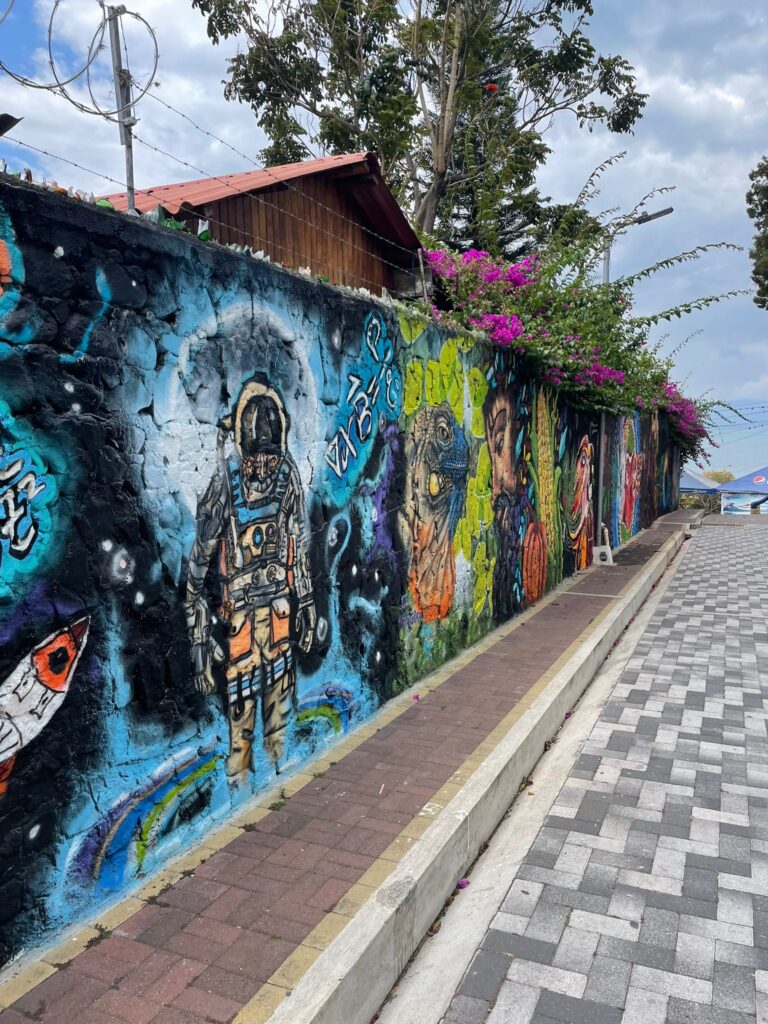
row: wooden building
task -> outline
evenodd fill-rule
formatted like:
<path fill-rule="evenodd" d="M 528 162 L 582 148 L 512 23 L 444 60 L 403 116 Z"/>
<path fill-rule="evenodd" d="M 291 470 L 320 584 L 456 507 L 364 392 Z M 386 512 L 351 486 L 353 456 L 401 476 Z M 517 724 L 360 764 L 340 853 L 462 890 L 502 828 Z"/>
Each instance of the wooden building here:
<path fill-rule="evenodd" d="M 296 270 L 304 267 L 331 283 L 366 288 L 378 295 L 384 290 L 396 295 L 409 296 L 422 294 L 418 254 L 421 247 L 417 236 L 382 177 L 377 158 L 369 152 L 323 158 L 235 174 L 136 190 L 135 208 L 144 214 L 159 206 L 168 216 L 187 222 L 195 232 L 205 220 L 212 238 L 225 244 L 238 243 L 264 252 L 274 261 Z M 118 210 L 126 209 L 126 193 L 106 196 Z"/>

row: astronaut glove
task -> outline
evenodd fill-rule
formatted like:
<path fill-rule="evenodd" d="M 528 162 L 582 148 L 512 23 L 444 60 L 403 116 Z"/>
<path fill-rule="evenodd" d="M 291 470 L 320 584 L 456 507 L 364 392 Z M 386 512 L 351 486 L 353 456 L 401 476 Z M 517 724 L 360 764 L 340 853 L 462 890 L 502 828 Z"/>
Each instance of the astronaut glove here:
<path fill-rule="evenodd" d="M 194 671 L 194 684 L 197 691 L 203 694 L 212 694 L 215 690 L 215 682 L 211 669 L 211 654 L 209 645 L 205 643 L 192 645 L 192 655 Z"/>

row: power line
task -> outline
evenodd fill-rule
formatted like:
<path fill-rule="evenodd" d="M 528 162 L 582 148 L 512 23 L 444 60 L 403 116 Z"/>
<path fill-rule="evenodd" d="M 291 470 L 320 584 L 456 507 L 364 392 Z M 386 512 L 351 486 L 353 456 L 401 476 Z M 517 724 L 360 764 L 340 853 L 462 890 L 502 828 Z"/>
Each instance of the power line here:
<path fill-rule="evenodd" d="M 766 427 L 756 433 L 745 436 L 744 435 L 723 441 L 723 446 L 730 444 L 737 443 L 746 440 L 750 440 L 763 434 L 768 433 L 768 427 Z"/>
<path fill-rule="evenodd" d="M 40 154 L 67 164 L 87 173 L 111 182 L 124 188 L 127 187 L 125 183 L 113 178 L 108 175 L 84 166 L 74 161 L 52 153 L 44 149 L 18 139 L 6 134 L 2 141 L 7 141 Z"/>

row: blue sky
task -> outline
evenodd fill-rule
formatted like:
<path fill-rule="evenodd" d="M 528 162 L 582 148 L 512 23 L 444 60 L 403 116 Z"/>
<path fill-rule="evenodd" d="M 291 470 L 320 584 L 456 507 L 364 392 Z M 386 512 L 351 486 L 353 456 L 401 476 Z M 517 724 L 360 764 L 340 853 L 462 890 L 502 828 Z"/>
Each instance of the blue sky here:
<path fill-rule="evenodd" d="M 677 186 L 673 194 L 650 203 L 649 210 L 674 205 L 674 215 L 629 230 L 613 249 L 612 275 L 628 273 L 699 244 L 725 240 L 749 247 L 753 231 L 743 202 L 750 171 L 768 148 L 768 108 L 764 68 L 768 65 L 768 16 L 764 0 L 745 0 L 737 7 L 708 0 L 597 0 L 590 35 L 602 53 L 622 53 L 638 71 L 640 88 L 651 96 L 634 136 L 618 137 L 601 130 L 582 132 L 566 115 L 554 124 L 546 139 L 554 151 L 540 179 L 543 190 L 559 202 L 574 199 L 591 170 L 609 155 L 626 148 L 627 157 L 604 176 L 598 208 L 628 207 L 654 186 Z M 754 422 L 748 429 L 725 428 L 710 464 L 739 474 L 768 463 L 768 313 L 757 309 L 748 297 L 740 297 L 667 326 L 663 349 L 671 352 L 690 334 L 701 331 L 675 355 L 677 379 L 694 395 L 707 394 L 742 405 Z M 133 0 L 132 9 L 139 10 L 156 29 L 160 54 L 158 82 L 151 91 L 254 158 L 263 142 L 248 107 L 224 101 L 221 84 L 231 44 L 216 48 L 207 39 L 204 21 L 187 0 Z M 25 118 L 14 136 L 122 182 L 125 168 L 115 125 L 80 112 L 59 97 L 3 81 L 3 109 Z M 636 308 L 641 313 L 673 306 L 679 301 L 751 286 L 748 255 L 720 252 L 656 276 L 638 290 Z M 253 165 L 200 133 L 148 96 L 138 107 L 138 136 L 211 174 L 251 169 Z M 0 57 L 13 68 L 41 80 L 49 79 L 45 28 L 53 5 L 51 0 L 17 0 L 8 18 L 0 26 Z M 61 0 L 56 15 L 55 54 L 68 71 L 83 61 L 99 19 L 97 0 Z M 101 178 L 0 140 L 0 155 L 14 169 L 28 165 L 36 175 L 100 192 L 117 188 Z M 136 144 L 136 181 L 142 187 L 196 176 L 189 168 Z M 141 25 L 129 21 L 127 35 L 132 70 L 139 80 L 148 70 L 152 47 Z M 96 96 L 108 102 L 111 88 L 103 56 L 94 64 Z"/>

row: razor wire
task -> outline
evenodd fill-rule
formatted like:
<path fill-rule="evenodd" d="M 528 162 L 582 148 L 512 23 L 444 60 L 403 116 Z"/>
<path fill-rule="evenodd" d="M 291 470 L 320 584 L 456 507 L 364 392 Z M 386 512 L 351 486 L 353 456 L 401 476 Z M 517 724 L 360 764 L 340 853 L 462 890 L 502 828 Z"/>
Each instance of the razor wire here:
<path fill-rule="evenodd" d="M 54 0 L 47 26 L 47 41 L 48 63 L 52 77 L 51 81 L 41 82 L 14 70 L 0 58 L 0 68 L 13 80 L 24 87 L 55 93 L 62 96 L 81 112 L 101 117 L 114 122 L 144 97 L 155 82 L 159 60 L 159 45 L 154 29 L 141 14 L 128 10 L 122 5 L 113 8 L 101 0 L 93 0 L 100 12 L 99 22 L 92 36 L 83 62 L 74 73 L 67 75 L 61 73 L 54 55 L 54 44 L 56 29 L 56 18 L 63 0 Z M 151 69 L 144 85 L 138 88 L 130 103 L 112 108 L 104 108 L 95 97 L 92 69 L 97 58 L 105 47 L 104 40 L 109 21 L 111 17 L 131 18 L 145 29 L 151 45 Z M 84 102 L 72 95 L 69 88 L 76 83 L 84 84 L 91 102 Z M 7 18 L 13 8 L 15 0 L 10 0 L 0 18 L 0 25 Z M 138 85 L 133 77 L 133 84 Z"/>

